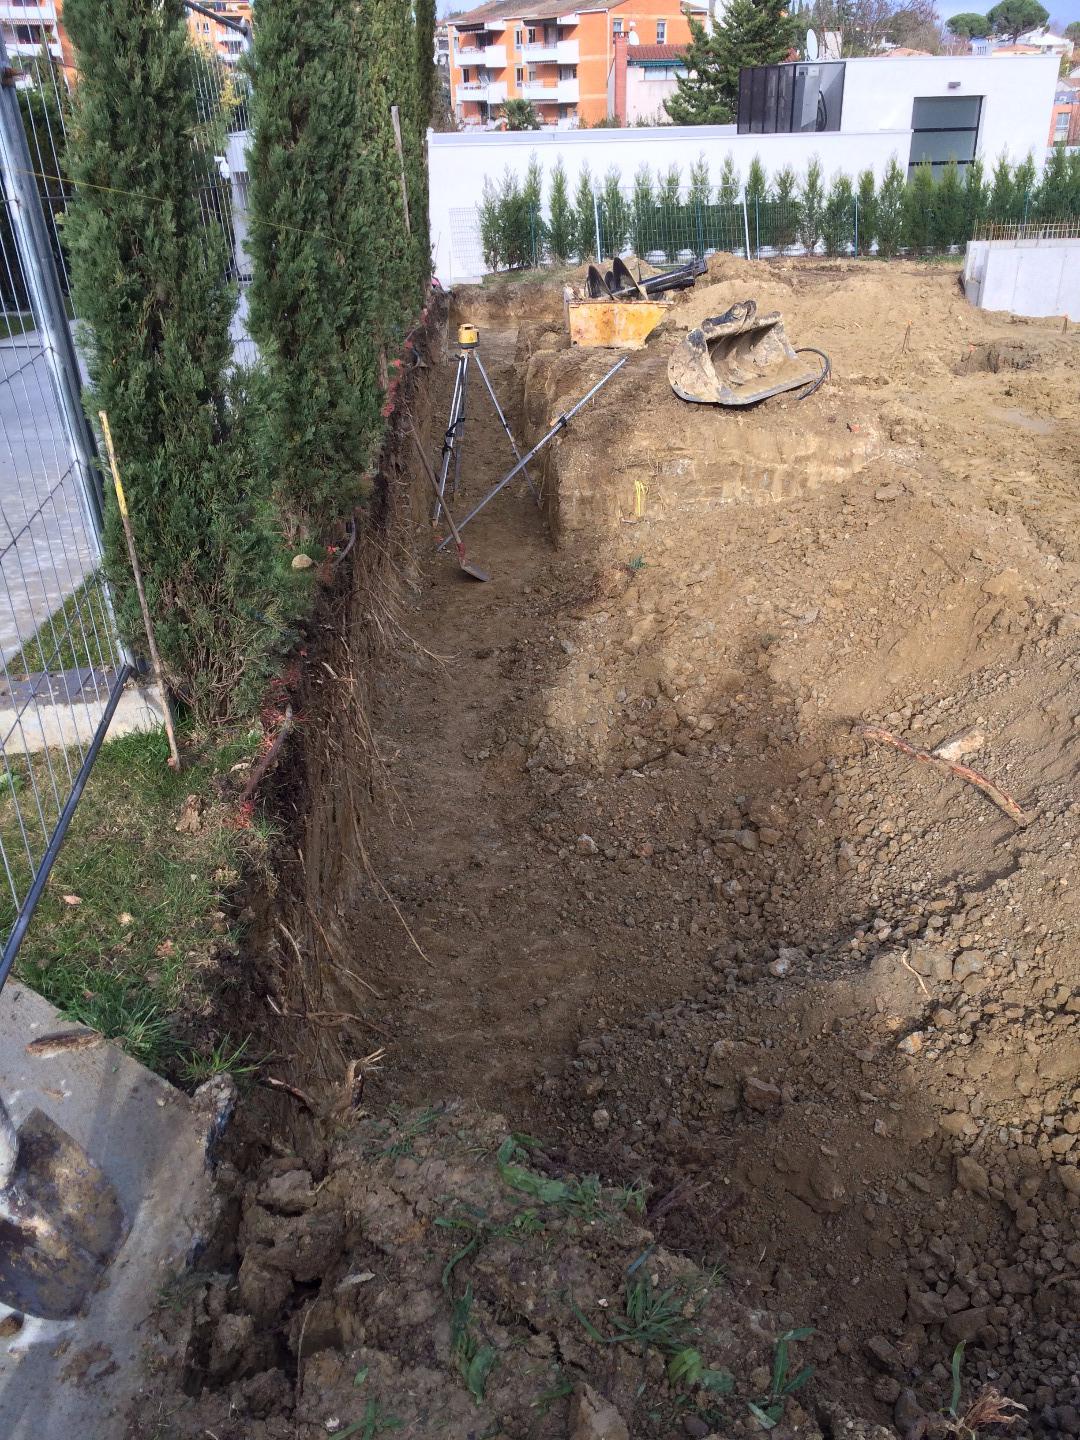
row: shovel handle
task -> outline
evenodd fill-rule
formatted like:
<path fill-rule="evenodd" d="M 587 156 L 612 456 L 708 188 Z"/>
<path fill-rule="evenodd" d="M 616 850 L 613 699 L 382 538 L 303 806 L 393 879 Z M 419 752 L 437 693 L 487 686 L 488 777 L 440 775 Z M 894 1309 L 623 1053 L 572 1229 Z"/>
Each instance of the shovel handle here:
<path fill-rule="evenodd" d="M 438 482 L 427 456 L 421 444 L 414 427 L 410 425 L 410 434 L 417 452 L 436 495 L 442 503 L 442 509 L 446 519 L 457 548 L 460 561 L 464 561 L 464 546 L 459 532 L 448 506 L 439 491 Z"/>

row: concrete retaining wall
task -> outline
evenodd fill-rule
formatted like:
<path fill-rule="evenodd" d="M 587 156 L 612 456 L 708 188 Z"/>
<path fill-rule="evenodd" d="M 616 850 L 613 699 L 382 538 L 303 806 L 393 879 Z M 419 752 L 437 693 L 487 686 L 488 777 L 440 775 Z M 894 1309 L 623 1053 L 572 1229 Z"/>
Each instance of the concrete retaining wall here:
<path fill-rule="evenodd" d="M 1067 316 L 1071 320 L 1080 320 L 1080 237 L 1069 238 L 980 241 L 970 242 L 967 248 L 964 273 L 965 289 L 969 299 L 980 308 L 1034 317 L 1047 316 Z"/>

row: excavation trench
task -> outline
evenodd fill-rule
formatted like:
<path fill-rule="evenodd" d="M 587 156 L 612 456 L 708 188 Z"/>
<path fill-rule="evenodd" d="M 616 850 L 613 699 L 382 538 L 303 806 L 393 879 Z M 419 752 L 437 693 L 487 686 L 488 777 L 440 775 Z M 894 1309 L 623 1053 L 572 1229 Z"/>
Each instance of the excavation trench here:
<path fill-rule="evenodd" d="M 814 1327 L 799 1344 L 817 1372 L 780 1427 L 832 1433 L 841 1419 L 943 1431 L 954 1349 L 962 1339 L 964 1404 L 989 1386 L 1023 1405 L 1020 1432 L 1079 1434 L 1080 987 L 1070 875 L 1080 686 L 1075 649 L 1075 349 L 1037 325 L 1023 326 L 1024 372 L 976 366 L 971 357 L 1016 345 L 1016 327 L 966 308 L 945 275 L 917 268 L 746 267 L 725 259 L 535 467 L 543 508 L 516 482 L 465 531 L 468 553 L 494 577 L 474 584 L 431 547 L 427 483 L 410 450 L 409 423 L 435 453 L 449 404 L 452 369 L 435 337 L 403 382 L 406 417 L 386 456 L 377 518 L 332 583 L 305 666 L 298 739 L 275 781 L 282 854 L 246 997 L 291 1094 L 258 1091 L 247 1128 L 254 1179 L 237 1182 L 233 1213 L 245 1216 L 215 1258 L 242 1281 L 206 1302 L 202 1348 L 188 1349 L 188 1390 L 266 1425 L 293 1413 L 300 1435 L 334 1432 L 311 1398 L 315 1375 L 333 1395 L 364 1345 L 373 1379 L 428 1397 L 409 1411 L 409 1434 L 473 1433 L 455 1397 L 439 1429 L 440 1386 L 461 1388 L 434 1221 L 511 1128 L 540 1138 L 534 1170 L 645 1185 L 647 1242 L 725 1276 L 707 1335 L 737 1384 L 718 1412 L 650 1369 L 632 1376 L 546 1317 L 556 1295 L 594 1284 L 566 1248 L 519 1343 L 562 1377 L 541 1410 L 511 1380 L 515 1300 L 498 1286 L 521 1252 L 470 1272 L 500 1358 L 484 1402 L 494 1435 L 567 1435 L 572 1388 L 586 1379 L 616 1402 L 633 1435 L 755 1433 L 747 1399 L 768 1388 L 772 1340 L 786 1329 Z M 784 397 L 743 416 L 683 405 L 667 389 L 664 357 L 680 329 L 752 292 L 798 340 L 831 352 L 836 379 L 806 402 Z M 607 354 L 566 349 L 557 288 L 457 295 L 450 319 L 480 324 L 482 357 L 519 440 L 531 442 L 611 364 Z M 927 749 L 959 734 L 967 761 L 1018 795 L 1036 818 L 1022 830 L 972 786 L 858 738 L 854 726 L 874 722 Z M 513 457 L 487 396 L 474 384 L 465 435 L 461 511 L 506 472 Z M 267 1297 L 251 1275 L 282 1274 L 267 1258 L 286 1216 L 321 1217 L 326 1253 Z M 254 1318 L 235 1351 L 214 1351 L 222 1316 Z M 406 1307 L 427 1339 L 401 1339 L 381 1305 Z M 490 1223 L 510 1224 L 484 1178 L 472 1197 Z M 370 1263 L 368 1301 L 339 1287 Z M 272 1131 L 277 1157 L 261 1163 L 254 1140 Z M 1004 411 L 1044 417 L 1037 429 L 1006 424 Z M 909 347 L 894 316 L 916 316 Z"/>

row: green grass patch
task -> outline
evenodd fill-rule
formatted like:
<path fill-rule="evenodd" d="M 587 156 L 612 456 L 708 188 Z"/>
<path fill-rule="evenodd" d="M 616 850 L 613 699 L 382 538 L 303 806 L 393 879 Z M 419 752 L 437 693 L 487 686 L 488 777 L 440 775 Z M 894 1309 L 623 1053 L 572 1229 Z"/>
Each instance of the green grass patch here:
<path fill-rule="evenodd" d="M 214 783 L 217 776 L 256 751 L 258 735 L 246 734 L 200 756 L 187 746 L 190 763 L 180 775 L 169 769 L 167 740 L 161 731 L 121 737 L 103 746 L 21 950 L 15 973 L 72 1019 L 104 1033 L 149 1067 L 191 1084 L 225 1069 L 243 1076 L 257 1065 L 244 1033 L 224 1034 L 212 1024 L 222 968 L 234 952 L 236 938 L 224 916 L 224 899 L 242 874 L 265 855 L 266 837 L 257 830 L 237 828 Z M 14 805 L 35 816 L 29 766 L 44 795 L 46 760 L 39 756 L 20 763 L 13 786 L 4 782 L 0 796 L 0 836 L 20 893 L 25 894 L 31 877 Z M 176 827 L 187 798 L 194 795 L 204 803 L 197 830 L 179 832 Z M 6 935 L 16 915 L 9 893 L 0 907 L 0 925 Z"/>
<path fill-rule="evenodd" d="M 93 666 L 99 668 L 110 663 L 109 637 L 114 628 L 106 607 L 101 575 L 96 572 L 84 581 L 38 629 L 35 635 L 7 664 L 8 676 L 13 679 L 23 679 L 32 674 Z"/>

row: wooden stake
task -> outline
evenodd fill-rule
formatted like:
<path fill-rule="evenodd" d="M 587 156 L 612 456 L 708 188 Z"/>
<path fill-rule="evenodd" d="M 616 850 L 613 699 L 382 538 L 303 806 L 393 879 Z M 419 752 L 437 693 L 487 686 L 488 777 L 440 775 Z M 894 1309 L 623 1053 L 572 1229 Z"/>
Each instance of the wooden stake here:
<path fill-rule="evenodd" d="M 144 588 L 125 496 L 119 472 L 107 412 L 100 410 L 99 417 L 106 445 L 115 490 L 154 671 L 154 675 L 160 691 L 165 725 L 169 744 L 172 767 L 179 772 L 181 768 L 181 759 L 162 667 Z"/>
<path fill-rule="evenodd" d="M 407 233 L 411 234 L 407 185 L 404 164 L 399 111 L 397 104 L 391 106 L 391 114 L 396 150 L 399 162 L 405 224 Z"/>

